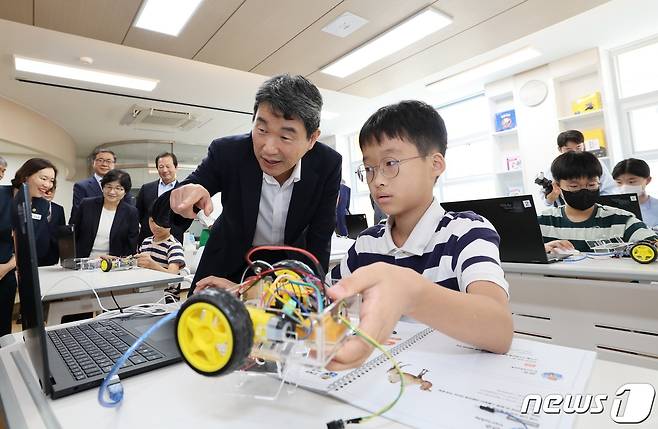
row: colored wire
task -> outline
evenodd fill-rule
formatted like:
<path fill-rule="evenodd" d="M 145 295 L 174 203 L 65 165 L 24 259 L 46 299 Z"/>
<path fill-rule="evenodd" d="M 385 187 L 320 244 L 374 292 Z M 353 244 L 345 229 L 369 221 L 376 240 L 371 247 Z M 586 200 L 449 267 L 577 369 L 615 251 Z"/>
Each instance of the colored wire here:
<path fill-rule="evenodd" d="M 290 246 L 258 246 L 251 249 L 247 254 L 245 258 L 249 265 L 252 265 L 253 263 L 251 259 L 252 254 L 258 251 L 264 250 L 275 251 L 287 251 L 296 252 L 301 254 L 305 256 L 311 260 L 315 266 L 319 278 L 323 279 L 326 275 L 324 271 L 317 258 L 311 253 L 304 249 L 294 247 Z"/>
<path fill-rule="evenodd" d="M 316 294 L 316 298 L 318 309 L 317 307 L 317 312 L 321 313 L 323 310 L 323 301 L 322 296 L 318 287 L 311 283 L 295 281 L 296 280 L 289 280 L 290 283 L 297 285 L 305 286 L 313 288 Z"/>
<path fill-rule="evenodd" d="M 112 367 L 110 371 L 105 377 L 99 389 L 98 396 L 98 400 L 101 405 L 109 408 L 118 406 L 123 398 L 123 389 L 120 384 L 115 384 L 112 382 L 118 378 L 117 374 L 119 370 L 129 358 L 132 353 L 152 334 L 162 326 L 177 316 L 178 309 L 162 318 L 141 335 L 115 363 Z M 109 400 L 106 400 L 105 396 L 106 392 Z"/>
<path fill-rule="evenodd" d="M 348 319 L 339 312 L 338 316 L 341 321 L 358 336 L 370 345 L 382 352 L 391 362 L 398 373 L 400 378 L 400 388 L 398 394 L 394 400 L 374 413 L 368 416 L 350 419 L 345 422 L 349 423 L 361 423 L 372 419 L 385 413 L 395 406 L 400 399 L 404 391 L 404 375 L 398 363 L 391 353 L 374 339 L 364 332 L 360 330 L 351 323 L 349 319 Z"/>

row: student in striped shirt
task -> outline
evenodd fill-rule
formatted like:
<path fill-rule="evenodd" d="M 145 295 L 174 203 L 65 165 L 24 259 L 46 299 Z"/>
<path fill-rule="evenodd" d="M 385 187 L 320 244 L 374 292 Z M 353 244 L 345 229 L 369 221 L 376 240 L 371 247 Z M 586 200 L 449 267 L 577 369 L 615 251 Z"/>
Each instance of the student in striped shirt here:
<path fill-rule="evenodd" d="M 658 239 L 653 231 L 628 211 L 596 203 L 600 190 L 601 164 L 595 156 L 588 152 L 568 152 L 557 157 L 552 163 L 551 170 L 553 176 L 559 186 L 561 194 L 566 203 L 562 206 L 549 209 L 538 217 L 547 253 L 553 251 L 557 248 L 578 250 L 584 252 L 592 251 L 586 241 L 603 240 L 618 238 L 626 242 L 634 242 L 645 239 Z"/>
<path fill-rule="evenodd" d="M 415 319 L 459 340 L 495 353 L 507 353 L 513 336 L 512 318 L 508 306 L 508 287 L 499 259 L 499 236 L 487 220 L 471 212 L 457 213 L 445 212 L 433 195 L 434 184 L 446 167 L 447 132 L 443 120 L 435 109 L 421 101 L 403 101 L 380 109 L 369 118 L 360 131 L 359 142 L 363 156 L 363 164 L 356 173 L 368 186 L 375 201 L 388 217 L 386 224 L 376 225 L 362 232 L 339 266 L 335 267 L 329 275 L 332 280 L 340 280 L 327 291 L 333 299 L 341 299 L 358 293 L 362 294 L 360 327 L 380 342 L 386 340 L 402 315 Z M 370 353 L 371 349 L 362 340 L 352 339 L 343 346 L 329 366 L 335 370 L 359 365 Z"/>
<path fill-rule="evenodd" d="M 153 217 L 149 217 L 149 226 L 153 235 L 144 239 L 136 256 L 138 260 L 138 266 L 159 271 L 178 274 L 181 269 L 185 267 L 184 251 L 182 245 L 171 234 L 171 230 L 169 225 L 159 225 L 155 222 Z"/>

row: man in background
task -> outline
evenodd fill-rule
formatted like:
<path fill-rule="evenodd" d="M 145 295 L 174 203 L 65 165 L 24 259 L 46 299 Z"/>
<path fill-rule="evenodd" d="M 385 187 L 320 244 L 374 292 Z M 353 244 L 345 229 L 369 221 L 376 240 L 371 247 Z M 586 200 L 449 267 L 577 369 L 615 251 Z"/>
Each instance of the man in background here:
<path fill-rule="evenodd" d="M 159 177 L 159 179 L 145 184 L 140 188 L 136 201 L 136 206 L 139 212 L 140 226 L 140 231 L 138 243 L 142 243 L 144 239 L 152 235 L 149 225 L 149 215 L 150 209 L 154 201 L 162 194 L 174 188 L 177 184 L 177 170 L 178 162 L 175 153 L 166 152 L 160 154 L 155 158 L 155 162 Z M 184 229 L 174 225 L 171 229 L 171 235 L 182 244 L 183 238 Z"/>

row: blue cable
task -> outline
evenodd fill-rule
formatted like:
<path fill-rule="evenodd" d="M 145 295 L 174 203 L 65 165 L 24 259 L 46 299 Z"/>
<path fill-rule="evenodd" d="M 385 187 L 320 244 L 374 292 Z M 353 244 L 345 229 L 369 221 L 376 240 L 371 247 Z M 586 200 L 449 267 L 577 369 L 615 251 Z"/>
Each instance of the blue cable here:
<path fill-rule="evenodd" d="M 123 398 L 123 388 L 120 382 L 117 374 L 119 370 L 128 359 L 131 354 L 151 335 L 162 326 L 177 316 L 179 310 L 177 310 L 163 317 L 139 337 L 133 345 L 129 347 L 127 351 L 118 359 L 104 379 L 99 389 L 98 396 L 98 401 L 102 406 L 110 408 L 118 406 Z M 105 391 L 108 395 L 109 401 L 105 399 Z"/>

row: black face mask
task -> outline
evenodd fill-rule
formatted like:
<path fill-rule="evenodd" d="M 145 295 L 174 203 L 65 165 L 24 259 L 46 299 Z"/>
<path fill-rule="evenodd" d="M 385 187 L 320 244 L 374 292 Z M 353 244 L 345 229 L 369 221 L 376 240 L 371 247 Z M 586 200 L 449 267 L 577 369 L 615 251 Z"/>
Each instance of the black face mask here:
<path fill-rule="evenodd" d="M 600 189 L 594 190 L 582 189 L 578 191 L 573 192 L 562 189 L 562 195 L 565 200 L 567 204 L 575 209 L 582 210 L 586 210 L 593 206 L 597 201 L 600 194 Z"/>

